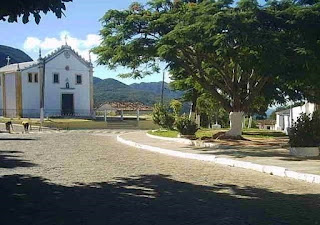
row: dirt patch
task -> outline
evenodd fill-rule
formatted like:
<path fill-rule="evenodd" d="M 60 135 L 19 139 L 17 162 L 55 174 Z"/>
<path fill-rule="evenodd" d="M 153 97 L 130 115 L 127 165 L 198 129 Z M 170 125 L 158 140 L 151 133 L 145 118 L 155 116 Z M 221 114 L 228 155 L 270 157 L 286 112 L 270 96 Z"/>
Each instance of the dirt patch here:
<path fill-rule="evenodd" d="M 237 140 L 236 139 L 220 138 L 215 138 L 207 139 L 204 141 L 209 142 L 216 143 L 220 145 L 228 146 L 255 147 L 288 147 L 288 138 L 284 137 L 281 137 L 277 138 L 267 138 L 269 139 L 261 138 L 249 138 L 251 139 L 245 138 Z"/>

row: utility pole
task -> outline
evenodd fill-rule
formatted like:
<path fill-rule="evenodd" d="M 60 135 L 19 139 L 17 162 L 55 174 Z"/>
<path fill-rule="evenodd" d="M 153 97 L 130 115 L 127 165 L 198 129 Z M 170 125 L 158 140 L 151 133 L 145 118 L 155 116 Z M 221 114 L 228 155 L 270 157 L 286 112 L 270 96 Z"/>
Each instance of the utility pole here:
<path fill-rule="evenodd" d="M 161 105 L 164 105 L 164 90 L 165 86 L 164 88 L 165 82 L 165 71 L 163 71 L 162 87 L 161 96 Z"/>
<path fill-rule="evenodd" d="M 42 129 L 42 125 L 44 120 L 44 95 L 45 77 L 45 61 L 42 57 L 41 53 L 41 49 L 39 49 L 39 60 L 38 58 L 39 66 L 39 73 L 40 89 L 40 129 L 39 127 L 40 131 Z"/>

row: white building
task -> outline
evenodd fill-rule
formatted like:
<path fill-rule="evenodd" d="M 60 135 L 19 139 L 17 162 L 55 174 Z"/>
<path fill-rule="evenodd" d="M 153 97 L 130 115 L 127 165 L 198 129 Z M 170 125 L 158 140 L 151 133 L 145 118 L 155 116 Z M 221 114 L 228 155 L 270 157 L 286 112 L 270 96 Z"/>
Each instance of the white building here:
<path fill-rule="evenodd" d="M 288 128 L 292 127 L 297 120 L 301 115 L 302 113 L 311 114 L 315 111 L 316 111 L 316 105 L 311 103 L 306 103 L 306 104 L 288 109 L 282 111 L 276 112 L 276 121 L 275 130 L 283 131 L 286 133 L 288 133 Z"/>
<path fill-rule="evenodd" d="M 39 117 L 42 111 L 45 117 L 50 116 L 74 116 L 89 117 L 93 115 L 93 68 L 92 63 L 85 60 L 68 45 L 64 45 L 46 57 L 42 58 L 40 53 L 38 61 L 34 61 L 17 64 L 11 64 L 0 68 L 0 109 L 0 113 L 6 117 Z"/>

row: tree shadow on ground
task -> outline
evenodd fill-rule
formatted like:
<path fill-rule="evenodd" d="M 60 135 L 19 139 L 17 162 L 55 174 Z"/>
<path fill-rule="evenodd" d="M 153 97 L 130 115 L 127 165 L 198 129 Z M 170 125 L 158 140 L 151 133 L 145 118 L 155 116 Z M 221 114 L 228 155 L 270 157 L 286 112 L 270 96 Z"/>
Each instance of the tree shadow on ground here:
<path fill-rule="evenodd" d="M 263 130 L 258 130 L 256 131 L 243 131 L 242 133 L 243 135 L 252 136 L 269 137 L 286 137 L 286 134 L 282 132 L 277 131 Z"/>
<path fill-rule="evenodd" d="M 11 137 L 7 138 L 0 138 L 0 141 L 33 141 L 37 139 L 31 138 L 20 138 L 14 137 L 10 138 Z"/>
<path fill-rule="evenodd" d="M 1 218 L 1 224 L 8 225 L 28 224 L 37 225 L 85 225 L 108 224 L 167 225 L 175 224 L 179 225 L 192 224 L 297 224 L 320 224 L 320 199 L 319 195 L 312 194 L 300 195 L 288 194 L 250 187 L 243 187 L 227 184 L 219 184 L 211 186 L 205 186 L 177 181 L 165 175 L 147 175 L 125 178 L 118 178 L 114 182 L 85 184 L 78 183 L 73 186 L 64 186 L 51 183 L 39 177 L 16 175 L 0 177 L 0 194 L 1 202 L 0 206 Z"/>
<path fill-rule="evenodd" d="M 258 138 L 254 139 L 244 139 L 240 140 L 224 139 L 210 139 L 204 141 L 207 142 L 212 142 L 224 148 L 234 148 L 236 149 L 240 147 L 250 148 L 254 149 L 255 148 L 260 148 L 262 147 L 275 149 L 281 147 L 289 147 L 287 139 L 279 139 L 281 138 L 267 140 L 261 139 L 256 139 Z"/>
<path fill-rule="evenodd" d="M 320 156 L 312 157 L 296 157 L 289 154 L 289 150 L 280 149 L 280 150 L 275 149 L 263 148 L 251 148 L 245 147 L 247 148 L 236 148 L 226 149 L 210 150 L 206 149 L 205 151 L 201 152 L 201 154 L 213 155 L 222 156 L 231 156 L 235 158 L 257 157 L 266 158 L 270 158 L 274 157 L 280 160 L 287 161 L 302 161 L 315 160 L 320 161 Z"/>
<path fill-rule="evenodd" d="M 29 162 L 20 158 L 23 153 L 22 151 L 6 151 L 0 150 L 0 168 L 4 168 L 11 169 L 19 167 L 29 167 L 36 166 L 36 164 Z"/>

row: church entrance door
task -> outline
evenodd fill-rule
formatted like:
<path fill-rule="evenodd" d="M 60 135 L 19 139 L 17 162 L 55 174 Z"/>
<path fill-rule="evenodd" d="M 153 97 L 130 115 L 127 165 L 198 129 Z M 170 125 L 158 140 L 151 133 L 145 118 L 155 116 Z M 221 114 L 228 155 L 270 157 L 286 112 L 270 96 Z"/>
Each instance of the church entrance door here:
<path fill-rule="evenodd" d="M 73 94 L 62 94 L 62 116 L 70 116 L 74 115 L 74 98 Z"/>

